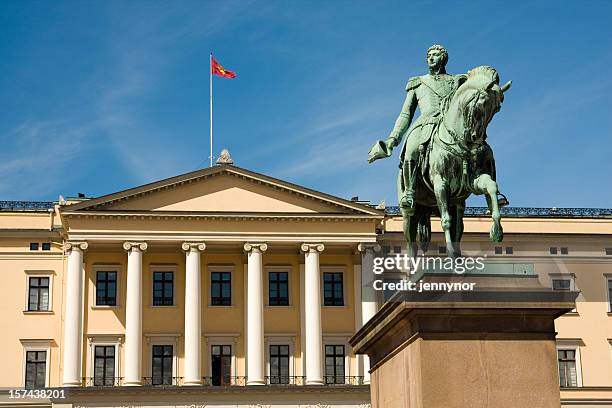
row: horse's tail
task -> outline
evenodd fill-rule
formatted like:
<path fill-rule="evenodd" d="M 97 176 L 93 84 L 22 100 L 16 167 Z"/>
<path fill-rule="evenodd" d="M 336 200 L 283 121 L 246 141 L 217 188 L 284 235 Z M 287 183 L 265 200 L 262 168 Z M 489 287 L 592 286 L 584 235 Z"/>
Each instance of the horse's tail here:
<path fill-rule="evenodd" d="M 427 252 L 429 245 L 431 241 L 431 228 L 430 215 L 431 215 L 430 211 L 426 211 L 419 217 L 418 224 L 418 228 L 417 226 L 419 236 L 420 246 L 421 249 L 424 253 Z"/>

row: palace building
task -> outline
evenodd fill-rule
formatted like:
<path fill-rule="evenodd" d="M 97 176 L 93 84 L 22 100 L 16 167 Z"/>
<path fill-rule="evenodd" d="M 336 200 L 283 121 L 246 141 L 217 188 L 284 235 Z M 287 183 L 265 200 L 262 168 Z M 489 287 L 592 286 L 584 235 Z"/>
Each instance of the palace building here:
<path fill-rule="evenodd" d="M 0 271 L 3 286 L 0 307 L 5 333 L 0 338 L 3 362 L 0 372 L 0 404 L 73 407 L 166 406 L 303 408 L 308 407 L 366 408 L 370 402 L 368 358 L 354 354 L 347 340 L 377 312 L 387 293 L 367 297 L 362 277 L 372 272 L 373 257 L 406 252 L 398 209 L 339 198 L 228 164 L 219 165 L 96 198 L 81 197 L 58 202 L 0 202 Z M 580 290 L 576 310 L 557 319 L 558 369 L 562 406 L 572 407 L 612 406 L 612 210 L 504 208 L 504 243 L 489 243 L 490 219 L 483 208 L 467 208 L 463 251 L 486 254 L 489 271 L 518 279 L 536 274 L 541 284 L 553 290 Z M 433 219 L 430 255 L 445 255 L 439 219 Z M 15 398 L 15 390 L 64 390 L 39 397 Z"/>

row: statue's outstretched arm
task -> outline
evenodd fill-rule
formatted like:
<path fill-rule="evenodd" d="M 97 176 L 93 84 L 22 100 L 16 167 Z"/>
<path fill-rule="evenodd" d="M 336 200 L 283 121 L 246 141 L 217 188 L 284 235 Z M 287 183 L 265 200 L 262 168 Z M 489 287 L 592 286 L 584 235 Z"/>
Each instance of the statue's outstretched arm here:
<path fill-rule="evenodd" d="M 399 145 L 410 125 L 418 104 L 415 91 L 411 89 L 407 93 L 407 95 L 401 111 L 387 140 L 388 147 L 394 147 Z"/>

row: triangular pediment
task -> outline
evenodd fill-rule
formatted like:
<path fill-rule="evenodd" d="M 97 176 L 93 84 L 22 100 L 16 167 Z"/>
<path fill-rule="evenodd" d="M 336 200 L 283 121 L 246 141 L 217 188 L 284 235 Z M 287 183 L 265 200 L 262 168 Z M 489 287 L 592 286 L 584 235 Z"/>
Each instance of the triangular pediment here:
<path fill-rule="evenodd" d="M 289 183 L 233 166 L 222 165 L 190 173 L 82 202 L 65 207 L 65 211 L 87 212 L 91 211 L 126 212 L 182 212 L 205 213 L 272 213 L 295 214 L 326 214 L 381 215 L 381 211 L 376 209 Z"/>

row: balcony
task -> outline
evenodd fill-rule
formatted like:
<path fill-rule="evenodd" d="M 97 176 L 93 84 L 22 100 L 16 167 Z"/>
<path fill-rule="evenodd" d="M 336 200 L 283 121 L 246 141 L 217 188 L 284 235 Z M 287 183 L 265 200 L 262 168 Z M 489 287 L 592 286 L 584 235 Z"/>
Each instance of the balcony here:
<path fill-rule="evenodd" d="M 219 387 L 247 386 L 247 376 L 206 377 L 202 377 L 202 386 Z M 265 376 L 266 385 L 274 387 L 293 386 L 302 386 L 306 385 L 306 376 Z M 95 377 L 82 377 L 82 387 L 98 387 L 103 388 L 123 386 L 123 377 L 113 377 L 109 378 Z M 142 377 L 142 385 L 148 387 L 176 387 L 183 386 L 183 377 Z M 364 385 L 363 376 L 324 376 L 324 382 L 323 386 L 357 386 Z"/>

